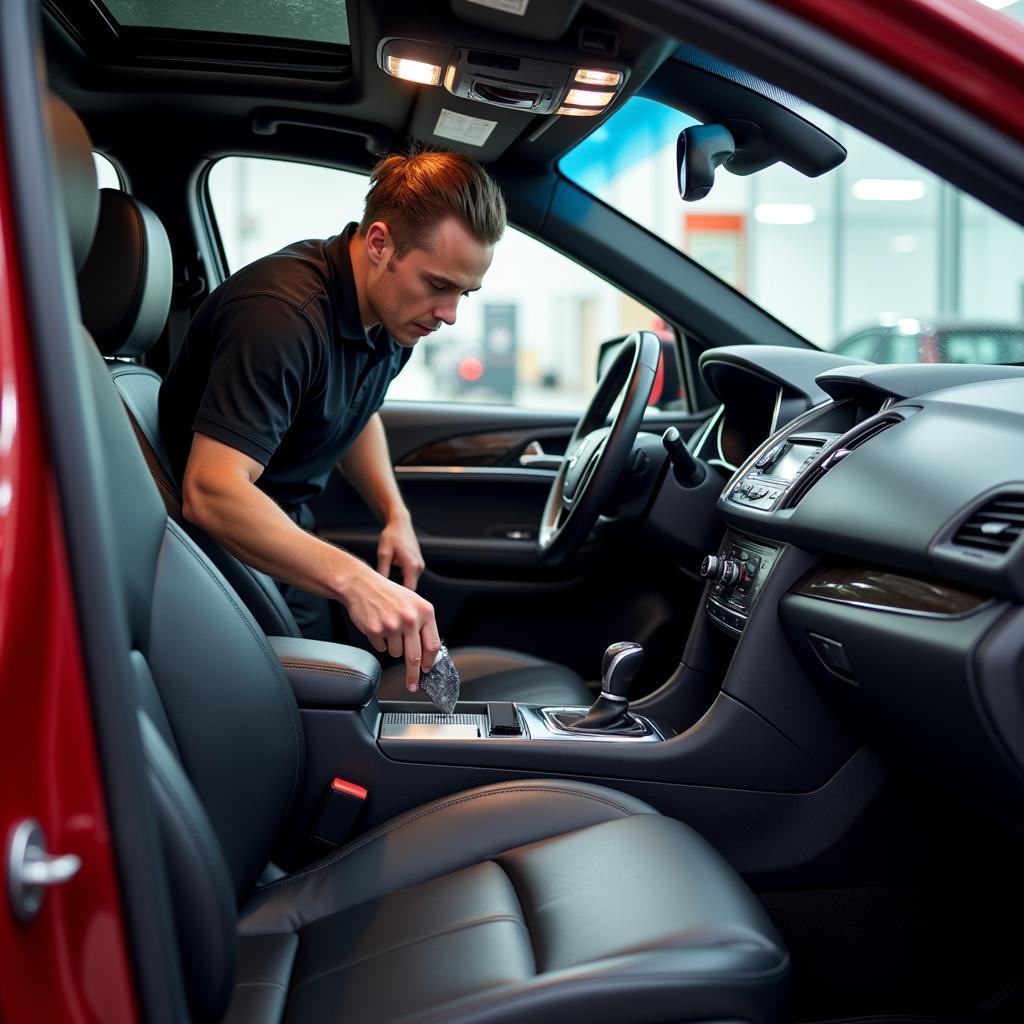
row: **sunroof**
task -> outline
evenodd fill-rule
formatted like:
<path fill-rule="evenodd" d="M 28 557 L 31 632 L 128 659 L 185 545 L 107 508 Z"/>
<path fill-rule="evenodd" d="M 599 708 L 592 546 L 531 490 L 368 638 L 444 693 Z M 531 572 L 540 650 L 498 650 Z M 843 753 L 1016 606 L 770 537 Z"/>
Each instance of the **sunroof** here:
<path fill-rule="evenodd" d="M 211 32 L 288 39 L 347 46 L 350 41 L 345 0 L 105 0 L 106 7 L 121 26 L 135 28 Z"/>

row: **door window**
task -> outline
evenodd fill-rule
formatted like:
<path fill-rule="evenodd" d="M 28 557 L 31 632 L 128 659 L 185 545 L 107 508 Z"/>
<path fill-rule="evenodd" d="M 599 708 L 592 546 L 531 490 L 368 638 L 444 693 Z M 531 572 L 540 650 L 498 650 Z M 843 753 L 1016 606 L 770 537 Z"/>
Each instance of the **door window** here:
<path fill-rule="evenodd" d="M 389 399 L 458 401 L 513 404 L 524 407 L 581 410 L 594 390 L 601 342 L 635 330 L 650 329 L 662 337 L 663 358 L 671 362 L 659 375 L 661 386 L 653 397 L 661 408 L 686 408 L 675 335 L 660 317 L 581 265 L 511 226 L 496 248 L 493 262 L 480 291 L 461 300 L 455 325 L 443 327 L 418 343 L 410 362 L 389 389 Z M 209 175 L 209 197 L 230 272 L 302 238 L 331 236 L 361 217 L 367 182 L 366 175 L 290 162 L 237 157 L 219 160 Z"/>

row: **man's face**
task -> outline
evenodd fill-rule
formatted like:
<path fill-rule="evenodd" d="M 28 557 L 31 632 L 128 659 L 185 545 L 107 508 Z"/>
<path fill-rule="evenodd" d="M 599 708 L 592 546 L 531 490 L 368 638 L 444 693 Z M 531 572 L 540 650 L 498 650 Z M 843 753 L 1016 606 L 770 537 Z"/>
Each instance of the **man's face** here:
<path fill-rule="evenodd" d="M 402 346 L 411 347 L 420 339 L 444 324 L 455 324 L 459 301 L 464 296 L 479 289 L 484 275 L 491 264 L 494 247 L 480 243 L 455 217 L 449 217 L 399 259 L 394 259 L 394 245 L 386 226 L 376 223 L 367 231 L 367 244 L 370 255 L 370 267 L 366 282 L 366 297 L 374 313 L 391 336 Z"/>

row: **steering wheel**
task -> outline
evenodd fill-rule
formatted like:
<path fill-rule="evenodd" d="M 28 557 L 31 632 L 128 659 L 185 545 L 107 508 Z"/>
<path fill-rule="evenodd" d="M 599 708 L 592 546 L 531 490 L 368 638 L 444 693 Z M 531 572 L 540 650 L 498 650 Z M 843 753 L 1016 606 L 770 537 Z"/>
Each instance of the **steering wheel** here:
<path fill-rule="evenodd" d="M 548 565 L 561 564 L 574 554 L 586 540 L 611 496 L 629 457 L 652 391 L 661 350 L 661 342 L 655 334 L 642 330 L 627 336 L 611 365 L 602 377 L 588 406 L 575 428 L 546 502 L 538 532 L 538 547 L 541 560 Z M 620 394 L 622 401 L 611 425 L 607 425 L 608 416 Z"/>

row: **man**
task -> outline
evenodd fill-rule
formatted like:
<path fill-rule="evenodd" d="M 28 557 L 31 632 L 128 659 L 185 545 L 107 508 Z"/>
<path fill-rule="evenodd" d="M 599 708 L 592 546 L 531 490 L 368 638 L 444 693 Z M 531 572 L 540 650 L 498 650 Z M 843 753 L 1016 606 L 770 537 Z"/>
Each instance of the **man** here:
<path fill-rule="evenodd" d="M 432 606 L 414 592 L 424 564 L 411 520 L 393 475 L 379 408 L 389 383 L 404 365 L 417 341 L 444 324 L 454 324 L 460 298 L 479 289 L 505 225 L 505 204 L 498 187 L 472 158 L 437 150 L 385 157 L 373 170 L 362 221 L 329 240 L 299 242 L 243 268 L 206 297 L 159 392 L 161 429 L 183 488 L 183 514 L 239 558 L 279 580 L 306 636 L 330 637 L 322 619 L 327 597 L 340 601 L 376 650 L 405 659 L 407 689 L 417 690 L 421 662 L 431 665 L 440 645 Z M 377 569 L 308 532 L 312 518 L 305 503 L 322 491 L 336 463 L 382 522 Z M 388 579 L 392 566 L 402 569 L 403 587 Z"/>

